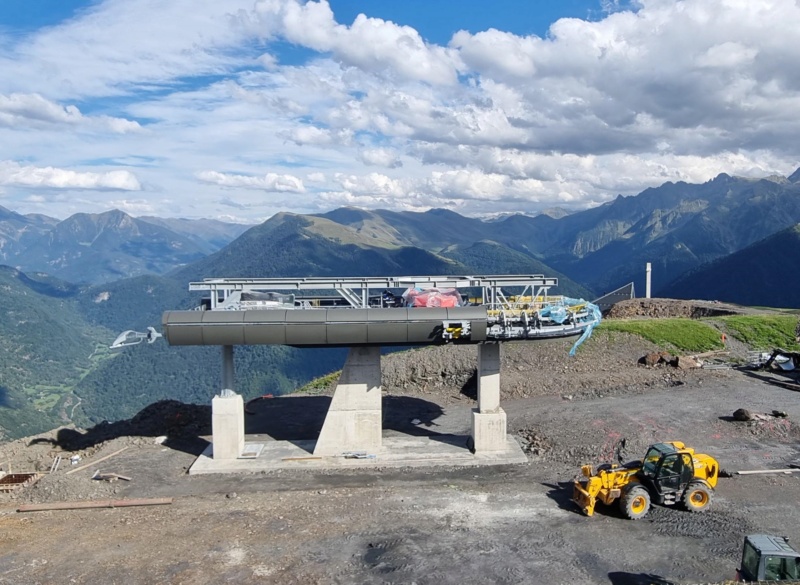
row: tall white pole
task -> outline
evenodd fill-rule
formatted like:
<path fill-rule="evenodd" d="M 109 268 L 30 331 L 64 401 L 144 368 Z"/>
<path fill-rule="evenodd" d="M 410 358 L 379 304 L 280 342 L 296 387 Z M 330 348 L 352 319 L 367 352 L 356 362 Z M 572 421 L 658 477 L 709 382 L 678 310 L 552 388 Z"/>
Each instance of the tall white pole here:
<path fill-rule="evenodd" d="M 646 298 L 651 298 L 651 263 L 648 262 L 646 265 Z"/>

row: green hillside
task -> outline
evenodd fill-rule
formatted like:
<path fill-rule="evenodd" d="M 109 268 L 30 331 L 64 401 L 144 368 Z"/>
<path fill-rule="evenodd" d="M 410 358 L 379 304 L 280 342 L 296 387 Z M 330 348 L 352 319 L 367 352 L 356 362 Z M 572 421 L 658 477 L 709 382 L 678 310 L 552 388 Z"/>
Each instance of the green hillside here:
<path fill-rule="evenodd" d="M 710 263 L 703 265 L 679 278 L 658 292 L 659 296 L 675 298 L 703 298 L 740 304 L 789 308 L 800 308 L 800 275 L 792 261 L 800 257 L 800 223 L 754 244 L 740 251 Z"/>
<path fill-rule="evenodd" d="M 550 293 L 591 300 L 596 297 L 591 291 L 562 274 L 555 271 L 541 262 L 531 257 L 491 241 L 481 241 L 470 245 L 452 246 L 442 251 L 442 255 L 468 268 L 470 273 L 490 275 L 503 274 L 541 274 L 547 277 L 557 277 L 559 283 L 557 288 L 553 289 Z"/>
<path fill-rule="evenodd" d="M 0 314 L 0 438 L 18 437 L 44 431 L 67 421 L 69 413 L 65 411 L 76 400 L 69 394 L 90 371 L 109 359 L 110 353 L 106 348 L 110 332 L 102 327 L 87 325 L 71 300 L 76 290 L 70 285 L 40 274 L 26 275 L 8 266 L 0 266 L 0 288 L 3 294 L 4 309 Z"/>

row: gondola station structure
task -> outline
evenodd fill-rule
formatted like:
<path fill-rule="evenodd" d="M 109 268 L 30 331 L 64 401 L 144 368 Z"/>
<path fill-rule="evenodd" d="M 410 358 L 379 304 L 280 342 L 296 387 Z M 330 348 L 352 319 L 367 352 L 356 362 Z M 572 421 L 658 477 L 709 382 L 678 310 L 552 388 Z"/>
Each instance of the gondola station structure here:
<path fill-rule="evenodd" d="M 319 467 L 372 464 L 384 466 L 450 462 L 456 464 L 506 463 L 524 461 L 524 455 L 515 441 L 507 435 L 506 414 L 500 404 L 500 356 L 503 342 L 530 342 L 567 337 L 579 337 L 573 349 L 588 336 L 601 319 L 599 307 L 588 302 L 549 294 L 558 280 L 540 275 L 506 275 L 498 276 L 434 276 L 327 278 L 209 278 L 189 284 L 189 290 L 206 293 L 197 309 L 168 311 L 162 317 L 162 335 L 170 345 L 221 345 L 222 389 L 212 400 L 212 441 L 205 453 L 196 461 L 189 473 L 248 471 L 261 468 L 292 467 L 303 461 Z M 251 441 L 245 434 L 245 405 L 242 396 L 236 393 L 234 358 L 235 346 L 268 344 L 298 347 L 347 347 L 349 352 L 318 438 L 314 441 Z M 477 345 L 477 407 L 472 410 L 471 435 L 443 437 L 436 441 L 410 436 L 401 441 L 384 441 L 382 423 L 381 348 L 389 346 L 419 346 L 444 344 Z"/>

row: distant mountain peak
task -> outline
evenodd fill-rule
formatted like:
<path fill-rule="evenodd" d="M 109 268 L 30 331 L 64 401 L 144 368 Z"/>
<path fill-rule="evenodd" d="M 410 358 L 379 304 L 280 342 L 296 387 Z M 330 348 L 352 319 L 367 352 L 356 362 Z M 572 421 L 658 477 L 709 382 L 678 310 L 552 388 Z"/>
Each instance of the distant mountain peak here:
<path fill-rule="evenodd" d="M 800 183 L 800 167 L 798 167 L 798 168 L 793 174 L 788 177 L 787 178 L 790 183 Z"/>

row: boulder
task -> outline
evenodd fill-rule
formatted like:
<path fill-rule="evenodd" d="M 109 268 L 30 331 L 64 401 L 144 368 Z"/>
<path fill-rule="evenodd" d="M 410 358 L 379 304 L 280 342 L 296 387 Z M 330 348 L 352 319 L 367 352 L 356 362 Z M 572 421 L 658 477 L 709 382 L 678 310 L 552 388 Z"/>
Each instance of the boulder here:
<path fill-rule="evenodd" d="M 683 370 L 701 367 L 701 362 L 695 358 L 690 356 L 679 356 L 676 361 L 676 365 L 678 368 Z"/>

